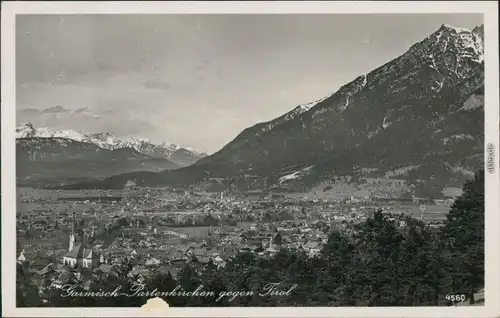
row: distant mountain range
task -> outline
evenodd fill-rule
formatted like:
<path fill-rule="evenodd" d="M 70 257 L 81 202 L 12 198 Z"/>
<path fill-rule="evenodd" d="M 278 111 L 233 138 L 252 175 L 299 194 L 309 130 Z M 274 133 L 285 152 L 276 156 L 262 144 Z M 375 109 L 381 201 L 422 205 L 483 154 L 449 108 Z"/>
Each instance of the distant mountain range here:
<path fill-rule="evenodd" d="M 35 138 L 63 138 L 81 142 L 94 144 L 100 148 L 111 150 L 126 148 L 130 148 L 134 149 L 138 152 L 154 158 L 161 158 L 170 160 L 180 166 L 187 166 L 192 164 L 201 158 L 207 156 L 207 154 L 194 151 L 193 149 L 166 142 L 159 144 L 155 144 L 144 138 L 134 137 L 119 138 L 108 132 L 98 133 L 93 133 L 79 132 L 72 130 L 66 130 L 58 131 L 45 128 L 34 128 L 30 122 L 27 122 L 16 128 L 16 139 Z"/>
<path fill-rule="evenodd" d="M 224 187 L 270 187 L 290 191 L 317 191 L 327 193 L 339 190 L 340 185 L 350 194 L 363 189 L 370 195 L 395 195 L 442 196 L 449 188 L 459 188 L 475 171 L 483 166 L 484 134 L 484 64 L 483 25 L 472 29 L 462 29 L 443 24 L 437 31 L 410 47 L 407 52 L 367 74 L 361 75 L 332 94 L 316 102 L 300 106 L 274 120 L 247 128 L 218 152 L 201 159 L 189 167 L 157 173 L 132 173 L 114 176 L 102 181 L 76 184 L 69 188 L 120 188 L 130 179 L 141 185 L 189 186 L 210 184 L 224 178 Z"/>
<path fill-rule="evenodd" d="M 58 185 L 87 180 L 102 179 L 116 174 L 137 171 L 161 171 L 167 169 L 175 169 L 192 164 L 206 155 L 192 151 L 174 144 L 164 143 L 157 145 L 152 143 L 145 139 L 135 137 L 125 138 L 118 138 L 109 133 L 84 133 L 71 130 L 55 131 L 45 128 L 34 128 L 32 124 L 28 122 L 16 128 L 16 155 L 18 184 L 23 185 Z"/>

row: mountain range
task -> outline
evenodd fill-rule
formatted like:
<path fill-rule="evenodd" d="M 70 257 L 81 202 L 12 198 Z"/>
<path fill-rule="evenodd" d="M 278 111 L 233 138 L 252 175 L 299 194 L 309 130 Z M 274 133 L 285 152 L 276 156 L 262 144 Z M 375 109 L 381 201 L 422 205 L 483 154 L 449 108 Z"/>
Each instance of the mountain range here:
<path fill-rule="evenodd" d="M 129 180 L 133 180 L 139 185 L 171 186 L 179 187 L 221 184 L 242 189 L 270 187 L 282 191 L 296 191 L 329 194 L 364 192 L 369 195 L 395 196 L 412 195 L 431 197 L 444 197 L 449 189 L 459 188 L 477 170 L 483 166 L 484 134 L 484 26 L 466 29 L 443 25 L 438 30 L 412 46 L 402 55 L 366 74 L 361 75 L 332 94 L 315 102 L 298 106 L 288 113 L 268 122 L 257 124 L 244 130 L 218 152 L 203 158 L 188 167 L 162 172 L 137 172 L 114 176 L 104 180 L 75 184 L 68 188 L 120 188 Z"/>
<path fill-rule="evenodd" d="M 28 122 L 16 128 L 16 146 L 17 176 L 19 185 L 58 185 L 89 180 L 100 179 L 121 173 L 136 171 L 159 171 L 178 168 L 192 164 L 206 155 L 170 143 L 154 144 L 146 139 L 135 137 L 119 138 L 109 133 L 87 133 L 70 130 L 57 131 L 46 128 L 36 128 Z"/>

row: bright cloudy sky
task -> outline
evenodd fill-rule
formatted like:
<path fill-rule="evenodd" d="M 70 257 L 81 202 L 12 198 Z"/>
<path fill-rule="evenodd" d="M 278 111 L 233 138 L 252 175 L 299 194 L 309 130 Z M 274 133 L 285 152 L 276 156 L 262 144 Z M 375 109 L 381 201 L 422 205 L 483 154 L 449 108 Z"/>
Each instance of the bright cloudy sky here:
<path fill-rule="evenodd" d="M 324 15 L 42 15 L 18 16 L 16 21 L 17 113 L 18 124 L 29 120 L 36 126 L 97 132 L 112 132 L 119 136 L 136 136 L 148 138 L 155 142 L 167 141 L 193 147 L 198 150 L 214 152 L 231 140 L 242 130 L 261 121 L 267 121 L 292 109 L 297 105 L 318 99 L 335 91 L 344 84 L 403 53 L 413 44 L 435 31 L 442 23 L 468 28 L 482 24 L 482 15 Z"/>

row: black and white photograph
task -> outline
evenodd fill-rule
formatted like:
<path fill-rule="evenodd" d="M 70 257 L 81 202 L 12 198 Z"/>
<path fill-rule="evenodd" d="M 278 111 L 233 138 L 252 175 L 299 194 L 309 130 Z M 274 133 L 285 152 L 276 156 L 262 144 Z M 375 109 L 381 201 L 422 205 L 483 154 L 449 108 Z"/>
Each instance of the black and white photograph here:
<path fill-rule="evenodd" d="M 146 13 L 49 12 L 14 14 L 15 28 L 10 31 L 11 96 L 7 104 L 2 84 L 2 173 L 2 245 L 12 245 L 12 254 L 1 254 L 13 271 L 2 277 L 2 294 L 12 293 L 13 309 L 54 310 L 65 307 L 73 315 L 84 315 L 83 308 L 160 307 L 166 311 L 191 307 L 221 307 L 227 310 L 243 307 L 303 307 L 322 308 L 365 307 L 443 308 L 470 314 L 499 313 L 492 279 L 498 278 L 498 253 L 489 255 L 494 246 L 484 227 L 498 228 L 498 205 L 498 54 L 497 3 L 482 3 L 478 10 L 384 13 L 351 12 L 281 13 L 168 12 L 168 8 Z M 7 61 L 2 47 L 2 70 Z M 5 279 L 11 280 L 9 291 L 5 290 Z M 486 10 L 494 17 L 486 21 Z"/>

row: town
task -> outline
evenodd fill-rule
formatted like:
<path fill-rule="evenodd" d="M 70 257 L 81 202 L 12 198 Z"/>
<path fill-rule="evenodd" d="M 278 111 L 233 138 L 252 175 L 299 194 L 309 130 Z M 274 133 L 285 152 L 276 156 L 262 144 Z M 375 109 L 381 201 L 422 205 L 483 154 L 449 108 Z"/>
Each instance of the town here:
<path fill-rule="evenodd" d="M 405 227 L 405 216 L 422 219 L 433 227 L 438 227 L 442 222 L 449 207 L 445 201 L 431 202 L 427 205 L 414 201 L 406 202 L 368 198 L 351 198 L 340 200 L 293 198 L 284 195 L 258 192 L 240 193 L 229 192 L 199 193 L 193 191 L 158 188 L 139 188 L 131 186 L 121 191 L 106 190 L 78 191 L 19 189 L 18 197 L 17 240 L 18 261 L 42 281 L 49 281 L 52 288 L 60 288 L 73 280 L 83 280 L 94 272 L 112 273 L 120 263 L 126 262 L 133 265 L 128 275 L 144 280 L 156 273 L 169 273 L 175 278 L 184 265 L 191 262 L 200 270 L 209 266 L 224 267 L 227 261 L 239 252 L 250 252 L 262 257 L 271 257 L 281 248 L 305 252 L 309 257 L 318 254 L 333 228 L 350 234 L 355 229 L 354 225 L 363 222 L 377 210 L 381 210 L 401 227 Z"/>

